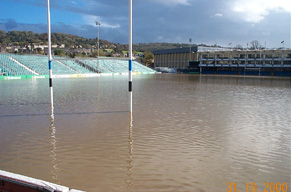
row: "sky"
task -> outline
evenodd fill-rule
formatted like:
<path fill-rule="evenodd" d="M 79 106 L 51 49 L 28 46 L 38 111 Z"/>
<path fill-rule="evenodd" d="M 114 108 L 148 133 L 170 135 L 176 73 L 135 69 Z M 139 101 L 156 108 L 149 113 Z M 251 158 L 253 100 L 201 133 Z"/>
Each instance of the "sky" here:
<path fill-rule="evenodd" d="M 181 43 L 189 43 L 189 39 L 192 38 L 192 44 L 201 44 L 227 46 L 234 47 L 238 45 L 246 47 L 254 40 L 258 40 L 261 45 L 269 48 L 282 47 L 291 48 L 291 0 L 133 0 L 133 43 L 154 43 L 158 42 Z M 52 32 L 57 32 L 66 33 L 88 38 L 96 38 L 97 34 L 97 30 L 96 21 L 100 22 L 100 38 L 116 43 L 120 43 L 124 44 L 128 43 L 128 0 L 50 0 Z M 9 31 L 32 31 L 36 33 L 43 33 L 47 32 L 47 0 L 0 0 L 0 30 Z"/>

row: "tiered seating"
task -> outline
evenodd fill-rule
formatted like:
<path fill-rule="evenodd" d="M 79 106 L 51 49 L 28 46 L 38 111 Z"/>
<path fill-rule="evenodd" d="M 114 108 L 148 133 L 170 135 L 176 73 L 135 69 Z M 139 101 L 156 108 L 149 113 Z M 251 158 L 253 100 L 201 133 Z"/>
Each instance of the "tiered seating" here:
<path fill-rule="evenodd" d="M 9 55 L 0 54 L 0 62 L 2 67 L 6 69 L 4 70 L 7 71 L 9 75 L 32 75 L 33 73 L 28 70 L 14 61 L 9 58 Z"/>
<path fill-rule="evenodd" d="M 116 73 L 124 73 L 128 72 L 128 61 L 124 60 L 112 60 L 108 59 L 110 60 L 100 60 L 99 63 L 100 64 L 99 68 L 105 68 L 111 72 Z M 135 61 L 133 61 L 133 67 L 132 71 L 135 72 L 155 72 L 155 71 Z M 89 64 L 93 62 L 92 66 L 97 66 L 97 60 L 93 60 L 93 61 L 86 62 L 86 64 L 89 63 Z M 101 72 L 103 72 L 102 70 Z"/>
<path fill-rule="evenodd" d="M 93 60 L 84 60 L 80 61 L 91 67 L 95 69 L 96 70 L 98 70 L 98 62 L 97 60 L 91 61 Z M 111 73 L 114 72 L 105 67 L 103 60 L 100 60 L 99 63 L 99 71 L 102 73 Z"/>
<path fill-rule="evenodd" d="M 77 71 L 82 74 L 95 73 L 91 71 L 86 68 L 83 67 L 79 65 L 79 64 L 72 60 L 62 60 L 59 62 L 61 62 L 67 65 Z"/>
<path fill-rule="evenodd" d="M 140 72 L 155 72 L 155 70 L 149 68 L 135 61 L 133 63 L 133 71 Z"/>
<path fill-rule="evenodd" d="M 7 69 L 5 67 L 4 68 L 0 62 L 0 75 L 4 74 L 9 75 L 10 75 L 9 71 L 7 71 Z"/>
<path fill-rule="evenodd" d="M 127 70 L 126 68 L 121 62 L 123 61 L 117 60 L 103 60 L 103 65 L 108 69 L 114 72 L 115 73 L 119 73 L 128 72 L 128 68 Z"/>
<path fill-rule="evenodd" d="M 45 56 L 36 56 L 18 55 L 13 55 L 12 57 L 18 61 L 25 65 L 29 68 L 35 71 L 41 75 L 45 75 L 49 74 L 48 63 L 48 58 Z M 53 74 L 59 74 L 57 75 L 66 74 L 75 74 L 78 73 L 74 71 L 60 63 L 56 61 L 52 61 Z"/>
<path fill-rule="evenodd" d="M 49 75 L 48 62 L 48 56 L 24 55 L 16 55 L 0 54 L 0 67 L 2 72 L 5 72 L 9 75 L 31 75 L 36 74 L 30 71 L 31 70 L 41 75 Z M 128 61 L 124 60 L 118 60 L 107 58 L 109 59 L 96 60 L 92 60 L 80 59 L 79 61 L 91 67 L 97 71 L 98 69 L 100 73 L 124 73 L 128 72 Z M 52 66 L 53 74 L 61 75 L 64 74 L 76 74 L 80 73 L 82 74 L 95 73 L 86 68 L 79 64 L 74 60 L 63 60 L 63 57 L 53 57 L 56 59 L 60 59 L 59 61 L 55 60 L 52 61 Z M 133 60 L 133 67 L 132 71 L 135 72 L 155 72 L 155 71 Z M 99 67 L 97 66 L 99 61 Z"/>
<path fill-rule="evenodd" d="M 75 71 L 56 61 L 52 61 L 53 74 L 61 75 L 64 74 L 77 74 L 79 73 Z"/>
<path fill-rule="evenodd" d="M 47 60 L 46 63 L 41 62 L 36 59 L 40 56 L 36 56 L 18 55 L 11 55 L 11 57 L 18 61 L 29 68 L 33 70 L 42 75 L 44 74 L 48 74 L 48 64 Z"/>

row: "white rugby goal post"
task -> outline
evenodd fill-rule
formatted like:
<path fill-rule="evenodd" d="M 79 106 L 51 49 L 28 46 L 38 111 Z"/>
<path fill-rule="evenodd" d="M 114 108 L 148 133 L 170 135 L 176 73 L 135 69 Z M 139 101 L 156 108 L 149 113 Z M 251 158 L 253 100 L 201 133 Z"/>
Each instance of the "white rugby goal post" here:
<path fill-rule="evenodd" d="M 52 71 L 52 63 L 51 44 L 51 31 L 50 12 L 50 0 L 47 0 L 47 20 L 48 48 L 48 55 L 49 73 L 49 77 L 50 97 L 50 102 L 51 108 L 50 106 L 51 114 L 51 119 L 54 119 L 54 109 L 53 94 L 53 90 Z M 127 58 L 129 62 L 128 68 L 129 82 L 129 112 L 132 113 L 132 0 L 129 0 L 129 57 Z"/>

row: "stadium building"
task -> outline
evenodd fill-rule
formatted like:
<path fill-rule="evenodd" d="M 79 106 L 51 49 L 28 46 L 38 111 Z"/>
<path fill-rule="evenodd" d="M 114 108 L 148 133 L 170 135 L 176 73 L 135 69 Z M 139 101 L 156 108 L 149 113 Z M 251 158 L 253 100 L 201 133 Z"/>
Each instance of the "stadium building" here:
<path fill-rule="evenodd" d="M 260 75 L 291 76 L 290 70 L 291 70 L 291 49 L 269 50 L 234 50 L 227 48 L 193 46 L 188 48 L 172 49 L 154 51 L 154 58 L 155 60 L 154 65 L 157 70 L 163 71 L 167 71 L 168 68 L 172 72 L 198 73 L 209 74 L 229 74 L 252 75 Z"/>

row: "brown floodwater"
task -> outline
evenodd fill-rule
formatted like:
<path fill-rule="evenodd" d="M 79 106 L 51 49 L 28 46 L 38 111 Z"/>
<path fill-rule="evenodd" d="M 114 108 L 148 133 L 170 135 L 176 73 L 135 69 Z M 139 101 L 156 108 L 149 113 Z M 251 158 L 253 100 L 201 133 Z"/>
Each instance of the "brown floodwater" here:
<path fill-rule="evenodd" d="M 257 185 L 257 192 L 263 192 L 268 182 L 288 186 L 288 192 L 291 188 L 290 176 L 291 168 L 291 80 L 284 78 L 259 77 L 159 74 L 155 75 L 138 75 L 133 77 L 133 109 L 132 120 L 128 112 L 128 76 L 104 76 L 96 78 L 62 79 L 54 79 L 54 121 L 50 121 L 50 112 L 48 79 L 0 81 L 0 169 L 52 182 L 90 192 L 178 192 L 226 192 L 231 182 L 233 192 L 235 182 L 237 191 L 246 192 L 249 182 L 249 191 Z"/>

